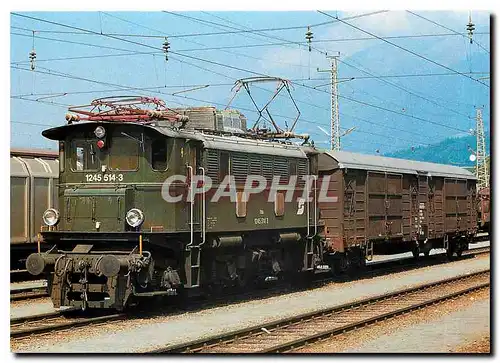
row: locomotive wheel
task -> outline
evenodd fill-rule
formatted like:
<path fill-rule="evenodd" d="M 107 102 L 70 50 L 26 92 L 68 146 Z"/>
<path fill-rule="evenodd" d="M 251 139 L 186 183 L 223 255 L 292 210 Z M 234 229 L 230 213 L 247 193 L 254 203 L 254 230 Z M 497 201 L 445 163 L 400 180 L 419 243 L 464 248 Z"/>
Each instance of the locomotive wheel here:
<path fill-rule="evenodd" d="M 413 258 L 415 259 L 418 259 L 420 255 L 420 251 L 421 252 L 419 247 L 418 246 L 412 249 Z M 427 255 L 428 257 L 428 252 Z"/>

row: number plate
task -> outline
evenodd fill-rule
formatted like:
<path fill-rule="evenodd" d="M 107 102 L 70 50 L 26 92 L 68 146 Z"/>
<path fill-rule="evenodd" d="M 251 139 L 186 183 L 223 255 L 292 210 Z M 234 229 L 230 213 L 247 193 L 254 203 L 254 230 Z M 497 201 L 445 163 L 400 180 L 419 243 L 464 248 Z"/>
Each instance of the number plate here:
<path fill-rule="evenodd" d="M 254 224 L 257 225 L 267 224 L 269 223 L 269 219 L 266 217 L 262 217 L 258 218 L 254 218 Z"/>
<path fill-rule="evenodd" d="M 123 179 L 123 174 L 117 174 L 113 173 L 101 174 L 96 173 L 94 174 L 85 174 L 86 182 L 122 182 L 124 178 Z"/>

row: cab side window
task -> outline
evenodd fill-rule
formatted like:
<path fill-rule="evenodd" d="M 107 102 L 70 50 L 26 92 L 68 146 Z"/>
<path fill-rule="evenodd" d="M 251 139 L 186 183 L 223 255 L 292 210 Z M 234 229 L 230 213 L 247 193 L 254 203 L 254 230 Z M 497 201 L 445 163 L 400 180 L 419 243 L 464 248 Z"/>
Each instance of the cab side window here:
<path fill-rule="evenodd" d="M 93 143 L 86 140 L 74 140 L 72 144 L 73 150 L 73 155 L 71 159 L 71 169 L 74 171 L 92 171 L 98 169 L 98 161 L 96 149 L 98 148 L 93 145 Z"/>
<path fill-rule="evenodd" d="M 152 142 L 151 151 L 151 164 L 153 169 L 159 171 L 165 171 L 167 168 L 167 139 L 157 139 Z"/>

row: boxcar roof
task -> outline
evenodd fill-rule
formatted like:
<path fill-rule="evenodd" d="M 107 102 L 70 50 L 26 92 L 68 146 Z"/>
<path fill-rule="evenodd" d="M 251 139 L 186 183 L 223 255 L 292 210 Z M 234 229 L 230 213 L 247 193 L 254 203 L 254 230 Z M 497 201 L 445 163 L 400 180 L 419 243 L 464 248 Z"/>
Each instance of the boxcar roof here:
<path fill-rule="evenodd" d="M 338 167 L 342 169 L 346 168 L 351 169 L 373 170 L 375 171 L 396 173 L 417 174 L 425 174 L 431 176 L 451 177 L 456 178 L 477 179 L 472 173 L 463 168 L 450 165 L 425 162 L 403 159 L 361 154 L 343 151 L 325 151 L 323 154 L 327 155 L 338 163 Z M 320 170 L 330 170 L 334 168 L 333 164 L 327 162 L 324 158 L 320 158 L 319 166 Z"/>

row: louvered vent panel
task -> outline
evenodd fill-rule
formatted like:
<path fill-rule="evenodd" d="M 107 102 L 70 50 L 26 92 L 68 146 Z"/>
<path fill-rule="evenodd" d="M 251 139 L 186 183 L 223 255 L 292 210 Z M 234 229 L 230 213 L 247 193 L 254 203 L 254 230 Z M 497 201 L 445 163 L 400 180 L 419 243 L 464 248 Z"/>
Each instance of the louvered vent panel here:
<path fill-rule="evenodd" d="M 206 153 L 207 166 L 206 175 L 213 179 L 211 180 L 215 183 L 218 179 L 218 174 L 219 168 L 218 155 L 217 150 L 208 150 L 207 155 Z"/>
<path fill-rule="evenodd" d="M 261 175 L 262 170 L 261 165 L 261 156 L 259 155 L 250 155 L 250 163 L 249 174 L 254 175 Z"/>
<path fill-rule="evenodd" d="M 288 159 L 284 157 L 280 157 L 276 156 L 274 158 L 273 169 L 275 177 L 276 176 L 280 176 L 280 184 L 288 184 L 289 175 L 288 164 Z"/>
<path fill-rule="evenodd" d="M 236 183 L 245 183 L 248 172 L 248 155 L 243 153 L 232 153 L 231 158 L 231 174 L 234 175 Z"/>
<path fill-rule="evenodd" d="M 262 176 L 263 176 L 270 182 L 272 181 L 273 173 L 273 157 L 268 155 L 262 155 Z"/>
<path fill-rule="evenodd" d="M 304 187 L 305 183 L 305 181 L 302 177 L 308 174 L 308 163 L 306 159 L 299 159 L 297 163 L 297 173 L 298 177 L 297 182 L 298 187 Z"/>

